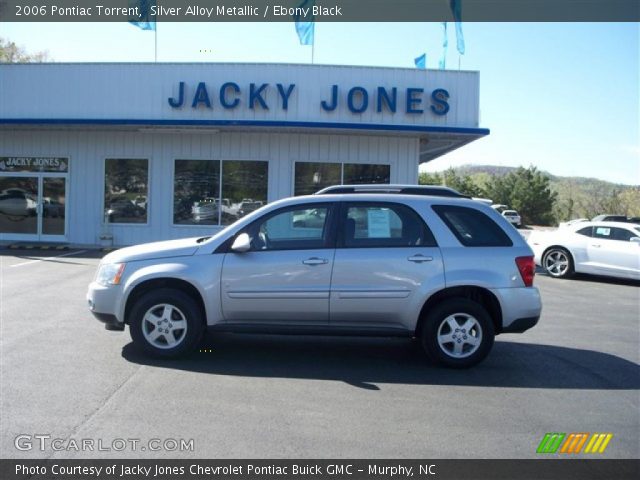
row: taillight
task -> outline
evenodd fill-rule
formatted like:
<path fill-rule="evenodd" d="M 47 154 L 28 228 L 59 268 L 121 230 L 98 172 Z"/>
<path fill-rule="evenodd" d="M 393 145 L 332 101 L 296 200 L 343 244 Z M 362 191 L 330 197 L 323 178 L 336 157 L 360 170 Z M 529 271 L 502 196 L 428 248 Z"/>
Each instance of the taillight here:
<path fill-rule="evenodd" d="M 522 279 L 526 287 L 530 287 L 533 285 L 533 281 L 535 273 L 535 264 L 533 256 L 524 256 L 522 257 L 517 257 L 515 261 Z"/>

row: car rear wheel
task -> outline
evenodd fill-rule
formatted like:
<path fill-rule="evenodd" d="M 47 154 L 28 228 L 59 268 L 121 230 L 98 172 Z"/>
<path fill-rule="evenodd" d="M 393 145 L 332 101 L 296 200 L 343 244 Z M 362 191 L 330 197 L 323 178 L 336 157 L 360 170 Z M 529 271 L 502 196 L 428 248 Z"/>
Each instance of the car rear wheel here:
<path fill-rule="evenodd" d="M 136 301 L 131 311 L 130 317 L 130 333 L 135 345 L 148 354 L 159 357 L 170 358 L 182 356 L 194 350 L 202 337 L 204 330 L 204 321 L 199 307 L 192 297 L 179 290 L 165 288 L 149 292 Z"/>
<path fill-rule="evenodd" d="M 574 273 L 572 257 L 569 252 L 563 248 L 555 247 L 547 251 L 544 255 L 542 261 L 542 266 L 549 275 L 555 278 L 568 278 Z"/>
<path fill-rule="evenodd" d="M 493 346 L 495 333 L 492 320 L 487 312 L 481 305 L 466 298 L 456 298 L 444 301 L 427 314 L 422 331 L 422 344 L 429 357 L 435 362 L 441 365 L 452 368 L 469 368 L 481 362 L 488 354 Z"/>

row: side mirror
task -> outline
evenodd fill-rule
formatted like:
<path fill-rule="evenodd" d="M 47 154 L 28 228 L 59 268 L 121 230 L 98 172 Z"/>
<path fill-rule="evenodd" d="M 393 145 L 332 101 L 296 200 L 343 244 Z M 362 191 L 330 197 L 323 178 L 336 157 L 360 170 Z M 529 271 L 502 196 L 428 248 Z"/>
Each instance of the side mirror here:
<path fill-rule="evenodd" d="M 247 233 L 243 233 L 238 235 L 231 246 L 231 250 L 236 253 L 243 253 L 249 251 L 251 248 L 251 239 Z"/>
<path fill-rule="evenodd" d="M 630 240 L 630 242 L 640 244 L 640 237 L 631 237 Z"/>

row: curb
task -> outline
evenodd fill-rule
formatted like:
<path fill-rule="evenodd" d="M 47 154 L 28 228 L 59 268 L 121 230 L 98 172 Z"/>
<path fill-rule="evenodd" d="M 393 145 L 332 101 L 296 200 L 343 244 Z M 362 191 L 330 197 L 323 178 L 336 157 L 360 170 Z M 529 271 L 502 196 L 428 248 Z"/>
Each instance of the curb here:
<path fill-rule="evenodd" d="M 29 244 L 9 244 L 6 248 L 14 250 L 46 250 L 61 251 L 68 250 L 71 248 L 67 245 L 41 245 L 35 244 L 37 245 Z"/>

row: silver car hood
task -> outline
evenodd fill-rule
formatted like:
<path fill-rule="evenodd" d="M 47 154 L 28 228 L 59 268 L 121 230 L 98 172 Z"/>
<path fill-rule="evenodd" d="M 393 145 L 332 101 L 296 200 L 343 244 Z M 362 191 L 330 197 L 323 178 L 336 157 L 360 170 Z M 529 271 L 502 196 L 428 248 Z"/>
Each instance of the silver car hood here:
<path fill-rule="evenodd" d="M 193 256 L 201 245 L 197 241 L 199 237 L 182 239 L 149 243 L 123 248 L 110 253 L 103 258 L 102 263 L 115 263 L 157 259 L 164 258 L 186 256 Z"/>

